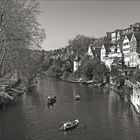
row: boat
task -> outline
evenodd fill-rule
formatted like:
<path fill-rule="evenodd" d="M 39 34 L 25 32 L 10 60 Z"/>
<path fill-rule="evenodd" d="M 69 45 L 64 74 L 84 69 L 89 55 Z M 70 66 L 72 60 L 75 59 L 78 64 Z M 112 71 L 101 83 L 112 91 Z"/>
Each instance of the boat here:
<path fill-rule="evenodd" d="M 95 81 L 91 80 L 87 80 L 89 81 L 82 81 L 82 84 L 88 85 L 93 83 Z"/>
<path fill-rule="evenodd" d="M 65 123 L 61 126 L 60 130 L 65 131 L 72 129 L 78 126 L 79 122 L 79 120 L 77 118 L 76 120 L 70 121 L 69 121 Z"/>
<path fill-rule="evenodd" d="M 80 95 L 76 95 L 75 98 L 75 100 L 80 100 Z"/>
<path fill-rule="evenodd" d="M 53 97 L 49 96 L 48 97 L 48 105 L 53 105 L 56 101 L 56 96 L 51 96 Z"/>

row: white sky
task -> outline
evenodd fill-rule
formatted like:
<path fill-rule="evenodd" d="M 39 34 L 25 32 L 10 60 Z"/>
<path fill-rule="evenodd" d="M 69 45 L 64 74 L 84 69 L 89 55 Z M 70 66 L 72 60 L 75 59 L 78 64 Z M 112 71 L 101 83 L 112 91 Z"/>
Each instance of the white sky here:
<path fill-rule="evenodd" d="M 46 40 L 43 42 L 42 47 L 46 50 L 55 49 L 66 46 L 69 39 L 73 39 L 77 34 L 83 34 L 88 36 L 92 36 L 99 37 L 104 36 L 106 32 L 115 30 L 115 29 L 128 27 L 129 25 L 134 23 L 136 22 L 140 22 L 140 1 L 125 1 L 127 0 L 121 1 L 106 1 L 108 0 L 100 1 L 68 1 L 70 0 L 64 1 L 58 1 L 60 0 L 52 1 L 42 0 L 41 3 L 41 9 L 43 12 L 39 17 L 39 21 L 46 32 Z"/>

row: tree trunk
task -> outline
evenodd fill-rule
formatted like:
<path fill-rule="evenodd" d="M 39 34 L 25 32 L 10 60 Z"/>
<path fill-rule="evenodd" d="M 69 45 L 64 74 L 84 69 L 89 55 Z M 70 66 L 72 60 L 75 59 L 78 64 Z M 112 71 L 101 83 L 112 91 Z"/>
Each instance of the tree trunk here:
<path fill-rule="evenodd" d="M 4 50 L 1 57 L 0 62 L 0 77 L 2 77 L 3 71 L 3 64 L 6 53 L 6 49 L 4 49 Z"/>

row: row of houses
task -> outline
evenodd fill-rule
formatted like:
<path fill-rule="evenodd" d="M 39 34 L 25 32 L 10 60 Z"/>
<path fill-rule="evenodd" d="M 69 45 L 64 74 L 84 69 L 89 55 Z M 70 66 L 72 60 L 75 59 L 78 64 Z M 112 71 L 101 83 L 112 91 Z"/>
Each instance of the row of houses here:
<path fill-rule="evenodd" d="M 88 55 L 92 58 L 98 57 L 101 61 L 102 62 L 111 69 L 111 65 L 112 65 L 115 59 L 120 60 L 121 67 L 122 65 L 122 61 L 125 67 L 128 68 L 140 68 L 140 23 L 136 23 L 134 24 L 129 26 L 128 28 L 124 29 L 118 29 L 112 32 L 107 32 L 105 37 L 101 40 L 101 43 L 99 40 L 98 44 L 93 44 L 89 45 L 88 50 L 86 55 Z M 125 83 L 131 83 L 132 92 L 130 95 L 130 100 L 134 107 L 136 111 L 136 112 L 140 113 L 140 83 L 138 82 L 137 81 L 134 85 L 131 81 L 125 80 Z M 76 71 L 81 63 L 78 58 L 77 56 L 74 62 L 74 71 Z"/>
<path fill-rule="evenodd" d="M 131 25 L 127 28 L 123 30 L 118 29 L 112 32 L 107 32 L 107 37 L 109 41 L 109 43 L 102 46 L 101 49 L 101 61 L 108 65 L 110 67 L 115 57 L 122 58 L 122 56 L 124 60 L 124 64 L 129 67 L 135 67 L 140 66 L 140 23 L 136 23 L 132 25 Z"/>
<path fill-rule="evenodd" d="M 112 64 L 115 58 L 117 58 L 121 62 L 122 58 L 124 61 L 124 65 L 128 67 L 139 67 L 140 69 L 140 23 L 135 23 L 124 29 L 116 29 L 115 31 L 111 32 L 107 32 L 106 35 L 102 41 L 99 45 L 91 44 L 88 49 L 87 55 L 91 56 L 92 57 L 99 57 L 100 61 L 104 63 L 110 68 L 111 68 L 111 64 Z M 79 63 L 75 58 L 74 65 L 74 71 L 76 71 L 79 65 Z"/>

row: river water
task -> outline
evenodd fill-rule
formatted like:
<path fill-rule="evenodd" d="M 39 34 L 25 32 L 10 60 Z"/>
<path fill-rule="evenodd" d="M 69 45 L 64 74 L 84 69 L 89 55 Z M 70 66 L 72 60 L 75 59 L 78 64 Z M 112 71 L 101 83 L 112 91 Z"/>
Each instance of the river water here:
<path fill-rule="evenodd" d="M 25 94 L 18 98 L 8 106 L 7 106 L 0 110 L 0 140 L 140 140 L 140 118 L 134 111 L 132 105 L 129 104 L 126 99 L 120 98 L 118 94 L 108 90 L 104 90 L 96 87 L 84 85 L 77 84 L 73 84 L 56 79 L 54 78 L 47 77 L 38 79 L 38 84 L 36 88 L 33 88 L 31 92 L 27 94 Z M 60 131 L 58 131 L 63 121 L 73 120 L 74 119 L 79 119 L 80 123 L 78 127 L 65 133 Z M 49 107 L 47 105 L 47 97 L 50 95 L 57 95 L 57 102 L 53 106 Z M 75 102 L 74 98 L 76 94 L 80 94 L 81 98 L 80 102 Z"/>

